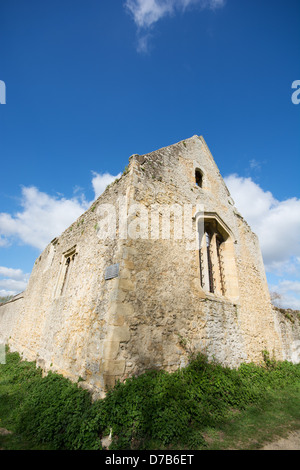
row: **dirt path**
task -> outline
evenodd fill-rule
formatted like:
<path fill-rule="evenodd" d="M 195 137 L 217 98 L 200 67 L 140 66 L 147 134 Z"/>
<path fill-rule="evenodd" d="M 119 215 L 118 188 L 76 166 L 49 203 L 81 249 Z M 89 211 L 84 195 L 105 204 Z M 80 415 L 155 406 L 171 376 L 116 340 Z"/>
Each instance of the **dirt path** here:
<path fill-rule="evenodd" d="M 0 428 L 0 435 L 5 435 L 12 434 L 12 432 L 7 430 L 8 429 L 2 428 Z"/>
<path fill-rule="evenodd" d="M 3 435 L 5 435 L 12 434 L 10 430 L 9 432 L 8 430 L 4 428 L 0 428 L 0 436 Z M 0 450 L 4 450 L 4 449 L 0 447 Z"/>
<path fill-rule="evenodd" d="M 290 433 L 287 437 L 288 438 L 282 438 L 278 439 L 278 440 L 266 445 L 259 450 L 300 450 L 300 430 L 298 430 Z M 11 431 L 9 431 L 4 428 L 0 428 L 0 435 L 4 435 L 11 434 Z"/>
<path fill-rule="evenodd" d="M 281 438 L 276 441 L 273 442 L 264 446 L 261 450 L 300 450 L 300 430 L 298 430 L 290 433 L 287 437 L 288 438 Z"/>

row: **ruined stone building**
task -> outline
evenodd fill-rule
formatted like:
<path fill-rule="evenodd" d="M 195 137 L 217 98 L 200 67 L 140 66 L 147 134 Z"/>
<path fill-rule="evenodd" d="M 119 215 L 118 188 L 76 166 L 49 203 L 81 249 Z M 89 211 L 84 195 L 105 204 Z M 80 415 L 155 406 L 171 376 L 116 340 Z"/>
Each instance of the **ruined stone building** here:
<path fill-rule="evenodd" d="M 80 385 L 91 390 L 95 396 L 100 396 L 117 381 L 152 368 L 162 368 L 171 371 L 187 364 L 189 351 L 200 351 L 227 366 L 236 367 L 242 362 L 261 362 L 263 349 L 277 358 L 299 362 L 299 327 L 289 321 L 271 305 L 258 238 L 237 210 L 203 137 L 194 136 L 186 140 L 142 156 L 133 154 L 122 177 L 110 185 L 85 213 L 57 238 L 50 243 L 36 261 L 26 290 L 0 308 L 0 338 L 27 360 L 34 360 L 46 371 L 53 370 L 75 381 L 81 378 Z"/>

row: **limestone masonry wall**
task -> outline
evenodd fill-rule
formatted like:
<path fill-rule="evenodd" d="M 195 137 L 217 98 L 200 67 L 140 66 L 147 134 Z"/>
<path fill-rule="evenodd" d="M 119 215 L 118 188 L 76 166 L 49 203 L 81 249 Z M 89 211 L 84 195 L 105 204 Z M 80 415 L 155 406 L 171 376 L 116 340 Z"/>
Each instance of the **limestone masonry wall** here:
<path fill-rule="evenodd" d="M 290 321 L 271 306 L 264 268 L 258 240 L 238 211 L 203 138 L 195 136 L 187 140 L 143 156 L 134 155 L 130 158 L 128 169 L 119 180 L 109 186 L 93 205 L 60 236 L 51 242 L 36 261 L 26 291 L 16 300 L 0 307 L 0 340 L 8 343 L 11 350 L 19 351 L 25 359 L 34 360 L 46 371 L 54 370 L 76 381 L 81 378 L 80 385 L 91 390 L 95 396 L 102 396 L 116 381 L 152 368 L 163 368 L 170 371 L 187 364 L 188 353 L 200 351 L 228 366 L 235 367 L 245 361 L 261 361 L 263 350 L 267 350 L 277 358 L 299 362 L 299 327 L 296 319 L 292 326 Z M 116 264 L 117 274 L 108 280 L 105 275 L 106 268 Z M 109 224 L 116 229 L 105 238 L 102 234 Z M 195 183 L 195 170 L 201 171 L 201 186 Z M 208 251 L 204 236 L 211 237 Z M 183 210 L 181 220 L 176 211 Z M 170 217 L 165 217 L 166 211 L 170 210 Z"/>

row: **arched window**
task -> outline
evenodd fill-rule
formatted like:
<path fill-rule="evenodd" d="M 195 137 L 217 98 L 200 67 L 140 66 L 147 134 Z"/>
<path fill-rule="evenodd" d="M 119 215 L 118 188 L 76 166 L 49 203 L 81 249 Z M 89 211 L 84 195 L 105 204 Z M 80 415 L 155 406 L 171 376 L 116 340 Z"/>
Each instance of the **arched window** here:
<path fill-rule="evenodd" d="M 233 300 L 237 299 L 239 295 L 238 291 L 237 270 L 236 272 L 234 241 L 231 231 L 227 227 L 216 214 L 210 213 L 198 215 L 197 219 L 199 240 L 199 257 L 200 279 L 202 289 L 209 293 L 221 296 L 225 296 Z"/>
<path fill-rule="evenodd" d="M 201 285 L 205 290 L 211 293 L 216 293 L 221 295 L 225 295 L 225 284 L 223 268 L 224 263 L 222 253 L 224 238 L 217 228 L 217 224 L 210 221 L 204 221 L 204 233 L 201 238 L 199 252 Z"/>
<path fill-rule="evenodd" d="M 205 251 L 204 256 L 206 256 L 208 277 L 207 284 L 209 292 L 214 293 L 214 285 L 213 272 L 212 261 L 211 240 L 211 236 L 206 230 L 205 235 Z M 200 256 L 201 264 L 200 263 L 201 269 L 202 272 L 204 267 L 203 264 L 204 264 L 202 258 L 201 254 Z M 201 280 L 202 288 L 204 285 L 204 273 L 202 273 L 201 276 Z"/>
<path fill-rule="evenodd" d="M 66 257 L 65 265 L 65 269 L 62 287 L 61 290 L 61 295 L 63 295 L 66 289 L 68 280 L 69 278 L 71 266 L 73 265 L 75 257 L 75 253 L 74 253 L 70 256 Z"/>
<path fill-rule="evenodd" d="M 196 185 L 202 188 L 203 180 L 203 174 L 200 169 L 197 168 L 195 171 L 195 179 Z"/>
<path fill-rule="evenodd" d="M 77 256 L 76 246 L 75 246 L 69 250 L 62 255 L 62 259 L 60 263 L 60 270 L 54 294 L 55 299 L 56 298 L 65 294 L 68 286 L 68 283 L 74 263 L 76 254 Z"/>

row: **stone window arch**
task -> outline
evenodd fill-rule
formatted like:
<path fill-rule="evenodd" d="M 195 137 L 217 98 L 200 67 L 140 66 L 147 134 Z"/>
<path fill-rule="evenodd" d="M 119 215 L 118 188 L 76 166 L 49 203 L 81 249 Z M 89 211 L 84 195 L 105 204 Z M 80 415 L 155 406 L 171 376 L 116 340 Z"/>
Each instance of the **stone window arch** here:
<path fill-rule="evenodd" d="M 203 187 L 203 172 L 198 168 L 196 168 L 195 171 L 195 181 L 197 186 L 201 188 Z"/>
<path fill-rule="evenodd" d="M 231 231 L 216 213 L 203 213 L 196 217 L 197 223 L 199 248 L 198 252 L 199 256 L 199 269 L 201 286 L 206 293 L 221 296 L 236 302 L 239 296 L 237 272 L 235 258 L 234 237 Z"/>

